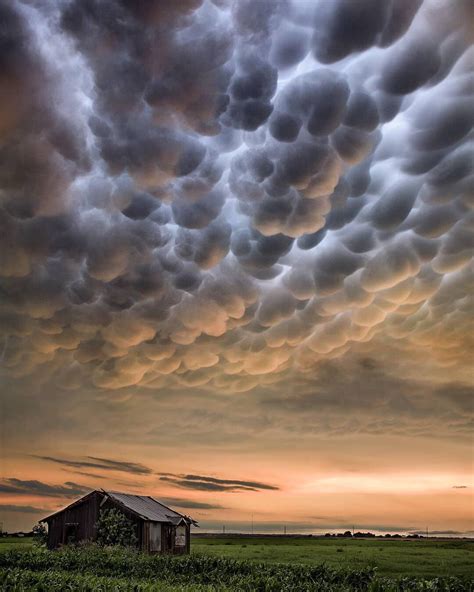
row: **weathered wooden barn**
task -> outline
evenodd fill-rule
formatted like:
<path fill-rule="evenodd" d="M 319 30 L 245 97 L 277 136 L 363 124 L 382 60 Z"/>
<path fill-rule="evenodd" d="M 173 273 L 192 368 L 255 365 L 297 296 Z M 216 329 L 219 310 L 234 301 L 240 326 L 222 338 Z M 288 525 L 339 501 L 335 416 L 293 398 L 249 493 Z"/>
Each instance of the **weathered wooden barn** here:
<path fill-rule="evenodd" d="M 187 554 L 190 550 L 190 530 L 191 524 L 198 525 L 193 519 L 175 511 L 149 496 L 144 496 L 101 490 L 95 490 L 61 510 L 45 518 L 40 522 L 46 522 L 48 526 L 48 548 L 53 549 L 63 544 L 85 541 L 94 541 L 97 535 L 96 524 L 101 510 L 114 508 L 119 510 L 130 520 L 135 524 L 138 541 L 138 548 L 143 551 L 155 553 Z"/>

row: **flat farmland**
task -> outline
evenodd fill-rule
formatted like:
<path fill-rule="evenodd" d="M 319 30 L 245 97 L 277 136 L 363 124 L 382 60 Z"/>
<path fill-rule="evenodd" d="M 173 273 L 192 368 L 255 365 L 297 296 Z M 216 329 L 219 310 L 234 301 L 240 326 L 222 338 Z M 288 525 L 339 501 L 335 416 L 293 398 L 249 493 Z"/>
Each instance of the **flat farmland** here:
<path fill-rule="evenodd" d="M 8 536 L 0 538 L 0 553 L 6 551 L 16 549 L 14 550 L 27 549 L 33 547 L 33 539 L 29 537 L 15 537 Z"/>
<path fill-rule="evenodd" d="M 382 538 L 366 539 L 268 536 L 270 537 L 214 536 L 203 536 L 195 535 L 192 539 L 192 548 L 194 552 L 241 560 L 248 560 L 269 563 L 296 563 L 306 565 L 317 565 L 323 563 L 331 567 L 345 567 L 351 569 L 366 567 L 376 567 L 379 574 L 389 576 L 414 576 L 427 577 L 450 576 L 474 576 L 474 541 L 465 539 L 386 539 Z"/>
<path fill-rule="evenodd" d="M 34 545 L 30 539 L 0 538 L 0 589 L 6 592 L 98 592 L 258 592 L 428 592 L 472 592 L 474 588 L 474 542 L 466 540 L 336 539 L 311 537 L 227 536 L 193 536 L 191 555 L 181 557 L 150 555 L 124 549 L 91 545 L 65 547 L 58 551 L 49 551 Z"/>

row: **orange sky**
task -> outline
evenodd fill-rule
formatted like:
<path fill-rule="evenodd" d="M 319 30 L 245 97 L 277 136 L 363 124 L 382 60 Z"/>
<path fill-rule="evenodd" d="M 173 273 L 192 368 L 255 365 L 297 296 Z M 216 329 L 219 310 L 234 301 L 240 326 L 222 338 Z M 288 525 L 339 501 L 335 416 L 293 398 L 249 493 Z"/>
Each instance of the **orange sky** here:
<path fill-rule="evenodd" d="M 417 435 L 418 425 L 400 425 L 394 434 L 353 433 L 343 419 L 344 432 L 329 432 L 317 424 L 311 429 L 312 414 L 298 414 L 290 419 L 261 411 L 263 396 L 258 393 L 241 394 L 242 402 L 223 396 L 211 415 L 199 412 L 204 394 L 184 395 L 185 405 L 164 404 L 156 395 L 139 395 L 111 404 L 102 398 L 91 400 L 84 406 L 70 393 L 58 397 L 46 416 L 40 418 L 37 408 L 23 414 L 23 423 L 4 433 L 8 442 L 2 460 L 3 483 L 23 487 L 22 482 L 37 481 L 43 485 L 35 496 L 27 484 L 25 493 L 1 493 L 4 528 L 29 528 L 39 517 L 68 503 L 81 495 L 81 488 L 103 488 L 154 495 L 198 519 L 203 529 L 249 530 L 252 514 L 255 530 L 279 532 L 285 523 L 288 531 L 323 532 L 348 528 L 400 532 L 423 530 L 464 533 L 474 530 L 473 514 L 472 444 L 468 435 L 449 438 L 432 417 L 432 434 Z M 88 457 L 134 464 L 117 467 L 92 467 L 87 464 L 103 464 Z M 227 482 L 257 482 L 253 490 L 234 490 Z M 185 475 L 214 479 L 216 483 L 205 481 L 187 481 Z M 364 430 L 376 421 L 391 420 L 385 412 L 384 418 L 371 417 Z M 55 493 L 54 486 L 67 487 L 72 493 Z M 21 512 L 24 506 L 38 509 L 37 513 Z M 360 423 L 360 414 L 353 410 L 353 422 Z M 45 483 L 53 487 L 51 494 L 43 491 Z M 34 433 L 35 445 L 24 435 Z M 333 423 L 341 418 L 331 413 Z M 64 461 L 59 463 L 39 456 Z M 176 394 L 169 402 L 180 400 Z M 19 506 L 14 512 L 8 506 Z"/>

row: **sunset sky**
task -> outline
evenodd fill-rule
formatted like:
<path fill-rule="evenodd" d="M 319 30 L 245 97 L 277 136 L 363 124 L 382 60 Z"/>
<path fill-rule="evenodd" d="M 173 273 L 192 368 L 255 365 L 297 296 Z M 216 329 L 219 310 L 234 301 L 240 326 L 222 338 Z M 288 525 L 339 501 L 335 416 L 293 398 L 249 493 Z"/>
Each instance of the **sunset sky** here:
<path fill-rule="evenodd" d="M 0 519 L 5 530 L 30 529 L 39 519 L 96 488 L 151 495 L 198 520 L 203 530 L 254 531 L 322 533 L 344 529 L 474 535 L 473 492 L 473 233 L 474 13 L 467 0 L 13 0 L 0 4 Z"/>

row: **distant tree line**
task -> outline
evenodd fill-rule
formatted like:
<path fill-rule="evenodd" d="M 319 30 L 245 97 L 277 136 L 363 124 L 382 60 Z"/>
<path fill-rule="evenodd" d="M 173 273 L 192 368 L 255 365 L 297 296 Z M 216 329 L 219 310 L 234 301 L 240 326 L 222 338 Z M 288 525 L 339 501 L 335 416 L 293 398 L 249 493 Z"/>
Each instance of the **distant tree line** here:
<path fill-rule="evenodd" d="M 351 531 L 348 530 L 343 533 L 327 533 L 324 535 L 325 537 L 348 538 L 373 538 L 377 537 L 388 538 L 424 538 L 423 535 L 417 534 L 418 533 L 409 534 L 405 537 L 399 534 L 393 534 L 377 535 L 371 532 L 362 532 L 358 531 L 353 534 Z"/>

